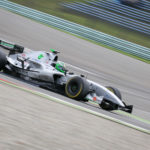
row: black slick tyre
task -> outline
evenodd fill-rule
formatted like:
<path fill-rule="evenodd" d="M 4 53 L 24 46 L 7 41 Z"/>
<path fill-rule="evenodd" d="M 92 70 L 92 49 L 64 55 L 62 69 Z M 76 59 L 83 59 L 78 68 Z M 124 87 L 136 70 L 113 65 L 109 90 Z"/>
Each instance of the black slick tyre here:
<path fill-rule="evenodd" d="M 84 100 L 84 98 L 89 91 L 89 85 L 87 81 L 85 81 L 87 80 L 83 78 L 78 76 L 76 76 L 68 80 L 67 84 L 66 82 L 65 90 L 66 96 L 68 96 L 70 98 L 78 100 Z"/>
<path fill-rule="evenodd" d="M 7 59 L 5 54 L 1 51 L 0 52 L 0 71 L 3 70 L 7 62 Z"/>
<path fill-rule="evenodd" d="M 99 106 L 103 109 L 106 110 L 110 111 L 118 109 L 118 105 L 113 103 L 108 100 L 104 99 Z"/>

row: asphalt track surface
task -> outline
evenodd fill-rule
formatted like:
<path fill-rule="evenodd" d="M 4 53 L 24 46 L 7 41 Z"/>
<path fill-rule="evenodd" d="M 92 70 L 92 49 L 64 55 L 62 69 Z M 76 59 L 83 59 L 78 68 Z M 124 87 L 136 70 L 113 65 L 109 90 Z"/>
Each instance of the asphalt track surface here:
<path fill-rule="evenodd" d="M 21 16 L 16 15 L 2 9 L 0 9 L 0 37 L 2 38 L 36 50 L 49 50 L 49 48 L 53 48 L 61 51 L 60 60 L 76 66 L 85 70 L 89 72 L 79 71 L 85 74 L 90 79 L 103 84 L 104 85 L 111 85 L 120 89 L 122 93 L 123 97 L 128 104 L 134 104 L 134 109 L 133 114 L 148 120 L 150 120 L 150 71 L 150 66 L 145 63 L 123 55 L 91 43 L 73 36 L 54 29 L 48 27 L 28 19 Z M 67 98 L 57 94 L 37 87 L 26 83 L 11 77 L 5 75 L 1 73 L 0 78 L 4 78 L 8 80 L 37 90 L 59 98 L 85 107 L 102 113 L 119 119 L 136 125 L 144 128 L 150 130 L 150 125 L 143 123 L 131 118 L 101 110 L 97 106 L 90 104 L 86 104 L 71 100 Z"/>
<path fill-rule="evenodd" d="M 149 149 L 149 141 L 150 143 L 149 135 L 135 130 L 110 121 L 84 112 L 52 101 L 46 100 L 46 99 L 30 93 L 10 86 L 2 83 L 0 83 L 0 90 L 3 94 L 0 95 L 0 119 L 1 117 L 0 126 L 0 149 L 3 150 L 80 150 L 84 149 L 89 150 L 109 149 L 114 150 L 118 149 L 127 150 L 134 149 L 141 150 L 145 150 Z"/>

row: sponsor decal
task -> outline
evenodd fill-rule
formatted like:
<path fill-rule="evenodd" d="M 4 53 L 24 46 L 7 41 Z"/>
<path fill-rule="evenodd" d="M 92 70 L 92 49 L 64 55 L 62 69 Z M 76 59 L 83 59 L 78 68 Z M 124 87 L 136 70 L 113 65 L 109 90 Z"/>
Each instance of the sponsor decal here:
<path fill-rule="evenodd" d="M 44 57 L 43 54 L 40 54 L 38 57 L 38 59 L 40 59 Z"/>

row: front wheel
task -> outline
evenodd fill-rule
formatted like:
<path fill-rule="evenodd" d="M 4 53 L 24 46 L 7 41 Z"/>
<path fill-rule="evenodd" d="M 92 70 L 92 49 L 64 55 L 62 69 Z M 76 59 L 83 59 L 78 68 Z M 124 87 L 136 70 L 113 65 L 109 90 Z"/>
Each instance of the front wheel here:
<path fill-rule="evenodd" d="M 68 80 L 67 84 L 66 82 L 65 91 L 66 95 L 70 98 L 80 100 L 84 100 L 84 98 L 89 91 L 89 85 L 88 83 L 85 79 L 78 76 L 74 77 Z"/>
<path fill-rule="evenodd" d="M 99 106 L 103 109 L 108 111 L 117 110 L 118 109 L 118 105 L 109 101 L 109 100 L 104 99 Z"/>
<path fill-rule="evenodd" d="M 0 71 L 3 70 L 7 62 L 7 59 L 5 54 L 4 53 L 0 51 Z"/>

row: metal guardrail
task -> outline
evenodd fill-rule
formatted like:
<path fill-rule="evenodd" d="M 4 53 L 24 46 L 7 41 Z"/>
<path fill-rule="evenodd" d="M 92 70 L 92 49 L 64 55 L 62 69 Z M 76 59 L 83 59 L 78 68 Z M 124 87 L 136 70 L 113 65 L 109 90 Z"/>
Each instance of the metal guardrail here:
<path fill-rule="evenodd" d="M 136 8 L 134 8 L 130 6 L 124 5 L 119 3 L 115 3 L 108 0 L 103 1 L 105 0 L 94 1 L 96 0 L 92 1 L 85 1 L 88 3 L 93 5 L 97 7 L 100 7 L 105 9 L 110 10 L 114 12 L 122 14 L 126 16 L 128 16 L 132 18 L 147 22 L 150 22 L 150 13 L 144 11 Z"/>
<path fill-rule="evenodd" d="M 150 11 L 150 1 L 146 0 L 139 0 L 141 1 L 134 5 L 136 8 L 141 8 L 139 9 Z M 117 3 L 120 4 L 118 3 L 122 4 L 120 0 L 109 0 L 115 3 Z M 98 1 L 99 1 L 100 0 L 98 0 Z"/>
<path fill-rule="evenodd" d="M 133 43 L 128 41 L 117 38 L 92 29 L 87 27 L 82 26 L 78 24 L 62 19 L 48 14 L 32 9 L 18 4 L 10 2 L 6 0 L 0 0 L 0 7 L 24 16 L 35 20 L 46 24 L 57 28 L 70 33 L 84 38 L 90 40 L 94 41 L 98 43 L 102 43 L 103 44 L 127 53 L 141 58 L 146 60 L 150 60 L 150 49 Z"/>
<path fill-rule="evenodd" d="M 137 8 L 143 9 L 149 11 L 150 11 L 150 2 L 145 0 L 142 0 L 139 4 L 135 5 Z"/>
<path fill-rule="evenodd" d="M 126 17 L 122 15 L 117 14 L 113 12 L 103 9 L 93 6 L 83 3 L 76 2 L 74 3 L 70 3 L 72 4 L 68 3 L 62 4 L 64 6 L 73 10 L 84 13 L 85 14 L 96 17 L 100 19 L 102 19 L 116 24 L 127 28 L 141 32 L 145 34 L 146 34 L 150 35 L 150 25 L 146 23 L 133 19 L 132 19 L 128 17 Z"/>

